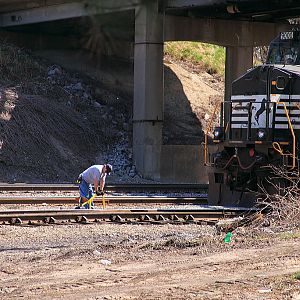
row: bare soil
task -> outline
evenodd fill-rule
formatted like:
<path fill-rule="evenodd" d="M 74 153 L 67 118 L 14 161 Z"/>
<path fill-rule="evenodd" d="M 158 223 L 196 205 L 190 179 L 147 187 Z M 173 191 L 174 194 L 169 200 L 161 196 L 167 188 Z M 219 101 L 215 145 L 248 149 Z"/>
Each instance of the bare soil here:
<path fill-rule="evenodd" d="M 223 98 L 223 93 L 224 89 L 222 80 L 209 74 L 202 70 L 198 70 L 190 69 L 190 66 L 183 62 L 180 64 L 177 62 L 173 62 L 166 60 L 165 65 L 165 92 L 164 129 L 163 133 L 164 143 L 171 144 L 201 144 L 203 141 L 203 131 L 206 130 L 213 115 L 214 108 Z"/>
<path fill-rule="evenodd" d="M 240 227 L 234 234 L 231 243 L 225 244 L 223 240 L 225 233 L 218 233 L 214 227 L 194 225 L 139 225 L 93 224 L 91 225 L 19 226 L 0 226 L 0 299 L 7 299 L 216 299 L 271 300 L 300 299 L 300 281 L 291 276 L 300 270 L 300 256 L 299 252 L 300 240 L 298 231 L 288 234 L 276 233 L 271 230 L 252 230 Z"/>

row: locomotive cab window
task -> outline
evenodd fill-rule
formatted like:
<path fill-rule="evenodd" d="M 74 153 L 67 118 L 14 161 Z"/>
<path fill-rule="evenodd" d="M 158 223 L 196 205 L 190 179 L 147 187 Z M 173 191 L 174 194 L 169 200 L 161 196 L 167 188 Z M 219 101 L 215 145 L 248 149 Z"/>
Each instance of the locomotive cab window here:
<path fill-rule="evenodd" d="M 299 64 L 299 49 L 300 45 L 297 45 L 297 49 L 296 47 L 288 47 L 285 45 L 277 44 L 279 45 L 274 46 L 273 44 L 274 48 L 271 48 L 269 53 L 268 62 L 270 64 L 275 64 L 294 65 Z"/>
<path fill-rule="evenodd" d="M 276 88 L 279 90 L 284 90 L 286 85 L 285 78 L 282 76 L 278 76 L 276 82 Z"/>
<path fill-rule="evenodd" d="M 272 64 L 295 65 L 300 65 L 300 49 L 299 32 L 287 32 L 284 34 L 282 34 L 274 40 L 272 42 L 270 45 L 267 62 L 267 64 Z"/>

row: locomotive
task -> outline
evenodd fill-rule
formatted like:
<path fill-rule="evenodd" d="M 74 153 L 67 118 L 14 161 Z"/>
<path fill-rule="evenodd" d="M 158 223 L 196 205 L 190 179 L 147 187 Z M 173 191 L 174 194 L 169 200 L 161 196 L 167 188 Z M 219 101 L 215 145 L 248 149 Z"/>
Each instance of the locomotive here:
<path fill-rule="evenodd" d="M 298 174 L 298 165 L 300 129 L 300 36 L 299 31 L 280 32 L 280 34 L 270 44 L 266 63 L 251 69 L 232 83 L 230 99 L 225 99 L 220 109 L 220 125 L 213 129 L 213 145 L 206 148 L 205 159 L 209 168 L 209 189 L 208 194 L 209 204 L 214 205 L 241 206 L 249 207 L 256 203 L 257 195 L 263 190 L 272 193 L 275 185 L 284 183 L 274 175 L 274 167 L 294 174 Z"/>

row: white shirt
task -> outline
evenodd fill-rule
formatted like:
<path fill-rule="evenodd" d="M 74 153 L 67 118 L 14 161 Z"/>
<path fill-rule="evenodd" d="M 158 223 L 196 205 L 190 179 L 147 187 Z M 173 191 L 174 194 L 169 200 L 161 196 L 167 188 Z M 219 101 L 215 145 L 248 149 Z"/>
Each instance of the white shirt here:
<path fill-rule="evenodd" d="M 102 178 L 104 182 L 107 174 L 106 173 L 102 173 L 102 168 L 103 170 L 104 165 L 94 165 L 90 167 L 83 172 L 82 173 L 82 177 L 88 184 L 92 184 L 96 181 L 98 181 L 99 182 L 101 178 Z"/>

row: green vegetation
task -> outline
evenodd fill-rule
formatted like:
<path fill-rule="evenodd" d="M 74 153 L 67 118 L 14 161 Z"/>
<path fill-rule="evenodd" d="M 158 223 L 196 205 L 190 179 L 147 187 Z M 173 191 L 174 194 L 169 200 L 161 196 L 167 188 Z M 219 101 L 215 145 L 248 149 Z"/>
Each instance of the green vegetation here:
<path fill-rule="evenodd" d="M 297 272 L 293 274 L 293 278 L 297 280 L 300 280 L 300 271 Z"/>
<path fill-rule="evenodd" d="M 283 233 L 282 232 L 281 237 L 285 239 L 291 239 L 300 238 L 300 231 L 298 230 L 297 230 L 293 232 L 289 232 Z"/>
<path fill-rule="evenodd" d="M 215 74 L 224 75 L 225 63 L 225 48 L 219 46 L 197 42 L 168 42 L 164 44 L 164 49 L 165 55 L 169 56 L 174 60 L 179 60 L 198 64 L 204 68 L 207 72 L 211 74 Z"/>

